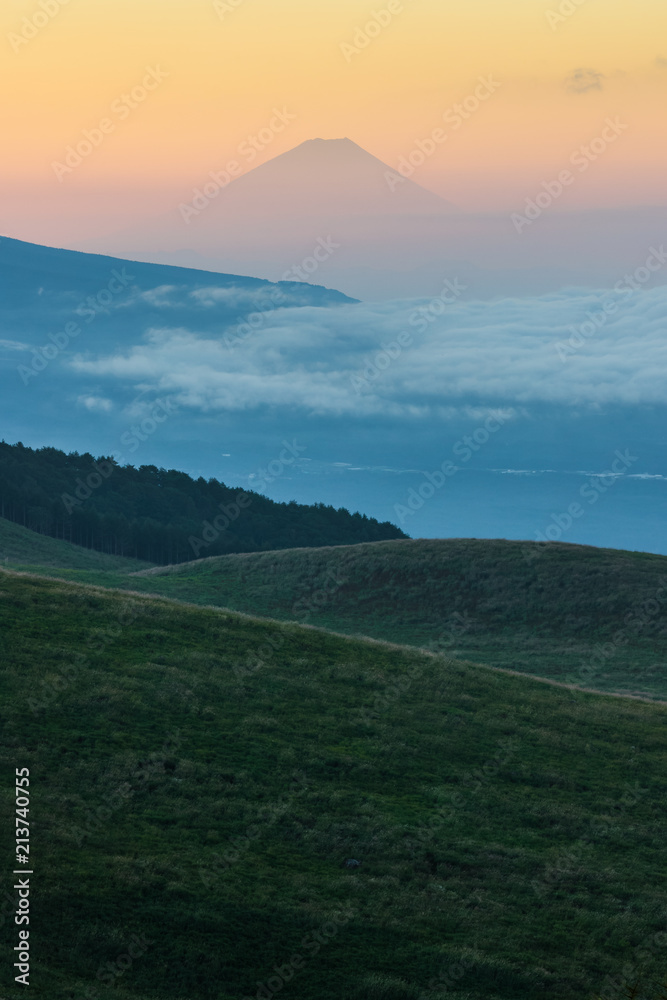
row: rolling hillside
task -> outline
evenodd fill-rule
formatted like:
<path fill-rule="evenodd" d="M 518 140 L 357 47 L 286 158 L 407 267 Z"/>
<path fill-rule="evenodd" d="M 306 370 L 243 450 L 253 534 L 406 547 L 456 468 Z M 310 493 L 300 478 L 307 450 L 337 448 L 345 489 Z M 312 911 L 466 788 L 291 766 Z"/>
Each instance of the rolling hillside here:
<path fill-rule="evenodd" d="M 32 861 L 37 886 L 30 930 L 35 944 L 30 995 L 51 1000 L 97 1000 L 113 990 L 119 1000 L 233 1000 L 270 994 L 309 1000 L 570 1000 L 622 993 L 607 977 L 664 974 L 666 707 L 629 699 L 583 694 L 574 702 L 558 687 L 425 653 L 226 612 L 1 571 L 0 630 L 2 645 L 1 750 L 3 770 L 30 768 Z M 13 808 L 14 790 L 2 785 L 3 812 Z M 0 986 L 13 987 L 10 964 L 2 963 Z M 6 871 L 13 863 L 6 837 Z"/>
<path fill-rule="evenodd" d="M 44 535 L 0 517 L 0 565 L 22 565 L 34 567 L 79 569 L 91 571 L 131 573 L 151 565 L 134 559 L 111 555 L 99 552 Z"/>
<path fill-rule="evenodd" d="M 554 543 L 542 548 L 521 542 L 465 540 L 401 540 L 349 546 L 294 550 L 208 559 L 176 567 L 150 569 L 124 580 L 116 575 L 110 583 L 198 603 L 222 606 L 253 614 L 320 625 L 337 631 L 430 648 L 474 660 L 585 687 L 667 699 L 667 557 Z"/>

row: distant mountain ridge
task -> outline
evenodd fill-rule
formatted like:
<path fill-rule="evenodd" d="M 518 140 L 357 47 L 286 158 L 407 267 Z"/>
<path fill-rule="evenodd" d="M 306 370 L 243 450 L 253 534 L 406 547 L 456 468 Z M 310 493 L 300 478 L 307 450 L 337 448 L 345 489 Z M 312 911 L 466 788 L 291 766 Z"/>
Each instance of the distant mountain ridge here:
<path fill-rule="evenodd" d="M 260 291 L 275 283 L 291 293 L 290 304 L 298 305 L 300 296 L 304 305 L 328 305 L 348 303 L 354 300 L 340 292 L 315 284 L 294 279 L 273 283 L 258 277 L 198 269 L 186 266 L 147 262 L 97 253 L 40 245 L 0 235 L 0 289 L 2 305 L 7 305 L 13 300 L 23 302 L 25 293 L 40 295 L 49 292 L 56 294 L 96 291 L 109 280 L 109 275 L 113 269 L 125 268 L 132 276 L 132 282 L 141 290 L 148 290 L 169 282 L 191 288 L 206 286 L 242 288 Z"/>
<path fill-rule="evenodd" d="M 120 387 L 96 376 L 81 375 L 77 367 L 78 360 L 103 355 L 126 355 L 160 331 L 171 330 L 182 336 L 187 330 L 218 345 L 230 368 L 235 361 L 234 344 L 257 331 L 246 322 L 260 314 L 263 319 L 303 308 L 343 307 L 355 301 L 344 294 L 297 278 L 272 283 L 260 278 L 142 262 L 39 245 L 0 236 L 0 394 L 4 402 L 2 437 L 32 445 L 54 444 L 72 450 L 110 454 L 116 452 L 136 460 L 136 449 L 128 453 L 121 440 L 135 421 L 146 416 L 153 405 L 170 394 L 169 388 L 160 387 L 151 376 L 128 377 Z M 195 434 L 187 449 L 190 457 L 200 448 L 188 470 L 197 476 L 212 445 L 200 445 Z M 152 448 L 160 440 L 167 451 L 174 438 L 174 424 L 163 425 L 170 431 L 150 438 Z M 215 430 L 215 443 L 224 432 L 222 426 Z M 167 454 L 159 464 L 176 463 Z M 276 434 L 278 444 L 288 431 Z M 207 416 L 202 420 L 210 429 L 211 421 Z M 139 460 L 149 461 L 143 451 Z"/>

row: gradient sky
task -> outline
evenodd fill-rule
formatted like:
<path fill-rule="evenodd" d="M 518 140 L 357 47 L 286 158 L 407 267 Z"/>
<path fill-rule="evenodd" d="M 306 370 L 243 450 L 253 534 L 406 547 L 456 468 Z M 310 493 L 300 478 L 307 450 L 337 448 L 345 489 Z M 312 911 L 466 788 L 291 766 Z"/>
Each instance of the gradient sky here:
<path fill-rule="evenodd" d="M 347 55 L 341 50 L 388 0 L 233 0 L 221 17 L 213 0 L 68 0 L 27 43 L 17 42 L 28 20 L 46 20 L 38 0 L 12 0 L 0 7 L 0 30 L 4 46 L 0 78 L 4 101 L 0 233 L 59 246 L 112 231 L 140 215 L 166 210 L 186 198 L 203 177 L 235 157 L 240 142 L 268 125 L 274 108 L 285 108 L 297 117 L 258 154 L 257 165 L 311 137 L 349 137 L 392 166 L 442 122 L 442 114 L 473 92 L 480 77 L 492 76 L 501 87 L 428 160 L 412 178 L 467 210 L 511 210 L 566 166 L 574 149 L 599 135 L 606 118 L 617 116 L 629 127 L 600 164 L 571 191 L 567 207 L 664 204 L 667 148 L 664 108 L 667 85 L 667 5 L 661 0 L 519 0 L 393 0 L 401 9 L 364 49 Z M 112 118 L 114 129 L 79 167 L 59 181 L 51 165 L 105 117 Z M 109 109 L 158 65 L 169 76 L 123 120 Z M 575 10 L 550 26 L 547 11 Z M 51 12 L 59 0 L 41 0 Z"/>

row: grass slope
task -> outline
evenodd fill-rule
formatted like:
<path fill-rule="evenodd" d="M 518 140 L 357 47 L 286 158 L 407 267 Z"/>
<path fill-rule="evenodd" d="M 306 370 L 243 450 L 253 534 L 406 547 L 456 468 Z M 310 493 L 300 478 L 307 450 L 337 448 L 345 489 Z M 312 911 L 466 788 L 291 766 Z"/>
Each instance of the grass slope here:
<path fill-rule="evenodd" d="M 596 689 L 667 699 L 667 619 L 663 616 L 667 594 L 667 557 L 554 543 L 542 549 L 519 542 L 476 540 L 400 540 L 349 546 L 218 557 L 175 567 L 148 570 L 124 582 L 119 576 L 105 582 L 194 602 L 221 606 L 280 619 L 305 621 L 350 634 L 362 634 L 403 644 L 426 645 L 461 657 Z M 101 576 L 87 578 L 105 583 Z"/>
<path fill-rule="evenodd" d="M 0 517 L 0 564 L 45 567 L 69 568 L 93 571 L 120 572 L 131 572 L 147 567 L 148 563 L 132 559 L 108 555 L 43 535 Z"/>
<path fill-rule="evenodd" d="M 24 766 L 31 770 L 33 896 L 31 996 L 53 1000 L 92 1000 L 107 996 L 111 979 L 117 1000 L 230 1000 L 279 994 L 297 1000 L 524 1000 L 591 998 L 611 975 L 664 971 L 667 849 L 664 836 L 667 756 L 665 705 L 581 693 L 575 701 L 565 689 L 425 653 L 202 607 L 3 572 L 0 576 L 2 766 L 5 776 Z M 4 907 L 2 937 L 9 949 L 17 936 Z M 14 997 L 10 964 L 3 962 L 0 985 Z M 9 834 L 2 840 L 6 873 L 14 867 Z M 13 807 L 13 789 L 2 783 L 3 811 Z"/>

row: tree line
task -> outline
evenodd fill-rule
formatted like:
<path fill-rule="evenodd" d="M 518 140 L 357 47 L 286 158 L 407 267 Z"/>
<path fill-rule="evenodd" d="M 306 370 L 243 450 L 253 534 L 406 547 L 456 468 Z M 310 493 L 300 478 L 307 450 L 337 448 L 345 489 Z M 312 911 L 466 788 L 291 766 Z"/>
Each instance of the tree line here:
<path fill-rule="evenodd" d="M 307 505 L 275 502 L 260 494 L 229 487 L 215 479 L 194 478 L 180 471 L 149 466 L 118 465 L 113 458 L 65 452 L 49 447 L 31 449 L 20 443 L 13 445 L 0 441 L 0 516 L 37 532 L 98 551 L 160 564 L 177 563 L 207 556 L 298 547 L 317 547 L 408 537 L 394 525 L 322 503 Z"/>

